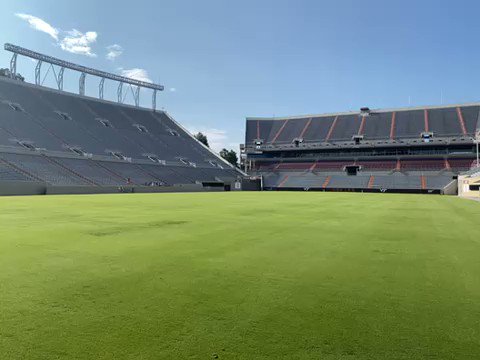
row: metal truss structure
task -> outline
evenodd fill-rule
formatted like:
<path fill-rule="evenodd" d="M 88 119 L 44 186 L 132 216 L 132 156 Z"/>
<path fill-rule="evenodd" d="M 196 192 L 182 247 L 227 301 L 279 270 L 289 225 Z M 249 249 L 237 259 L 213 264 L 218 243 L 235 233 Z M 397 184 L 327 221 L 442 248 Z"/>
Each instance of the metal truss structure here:
<path fill-rule="evenodd" d="M 87 75 L 95 76 L 100 78 L 99 87 L 99 92 L 98 97 L 103 100 L 104 92 L 104 87 L 105 79 L 112 80 L 118 82 L 117 93 L 117 99 L 119 103 L 123 103 L 124 99 L 123 90 L 123 85 L 128 84 L 131 89 L 135 104 L 138 108 L 140 100 L 140 88 L 144 88 L 153 90 L 152 99 L 152 109 L 156 110 L 156 99 L 157 91 L 164 91 L 164 86 L 143 81 L 137 80 L 114 74 L 86 67 L 72 63 L 11 44 L 5 43 L 4 49 L 13 53 L 10 63 L 10 73 L 13 79 L 17 73 L 17 59 L 18 55 L 25 56 L 37 60 L 35 71 L 35 85 L 42 85 L 41 75 L 42 63 L 48 64 L 49 70 L 52 69 L 58 89 L 63 91 L 63 78 L 64 70 L 68 69 L 80 72 L 79 83 L 79 95 L 85 95 L 85 83 Z M 54 65 L 59 67 L 58 75 L 55 71 Z"/>

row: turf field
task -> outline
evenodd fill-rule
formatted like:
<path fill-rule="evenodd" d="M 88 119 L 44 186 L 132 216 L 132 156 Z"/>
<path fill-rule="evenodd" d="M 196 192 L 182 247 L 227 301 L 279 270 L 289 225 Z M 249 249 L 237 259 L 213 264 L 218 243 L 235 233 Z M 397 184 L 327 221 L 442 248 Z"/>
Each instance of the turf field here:
<path fill-rule="evenodd" d="M 329 193 L 264 193 L 169 194 L 13 197 L 0 198 L 0 359 L 390 359 L 480 359 L 480 203 L 451 197 L 408 195 Z"/>

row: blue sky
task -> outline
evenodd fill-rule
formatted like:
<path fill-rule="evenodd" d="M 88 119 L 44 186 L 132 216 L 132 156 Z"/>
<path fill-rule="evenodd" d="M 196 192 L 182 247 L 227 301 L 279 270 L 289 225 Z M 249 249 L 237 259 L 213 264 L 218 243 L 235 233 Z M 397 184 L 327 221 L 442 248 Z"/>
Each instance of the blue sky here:
<path fill-rule="evenodd" d="M 158 103 L 189 129 L 205 131 L 216 149 L 223 146 L 235 149 L 244 137 L 245 116 L 280 116 L 352 110 L 365 106 L 376 108 L 428 105 L 477 101 L 480 81 L 480 24 L 478 20 L 480 5 L 477 1 L 344 0 L 328 1 L 285 0 L 267 1 L 174 0 L 170 1 L 94 1 L 12 0 L 3 2 L 0 17 L 0 43 L 9 42 L 81 64 L 117 73 L 134 69 L 142 69 L 136 73 L 165 85 L 166 91 L 159 95 Z M 30 60 L 21 59 L 18 69 L 30 82 L 33 78 L 34 65 Z M 66 72 L 66 90 L 76 91 L 77 76 Z M 87 77 L 87 94 L 95 97 L 97 80 Z M 0 51 L 0 67 L 8 67 L 10 54 Z M 114 99 L 115 84 L 106 84 L 106 98 Z M 107 59 L 108 46 L 120 45 L 114 48 L 114 59 Z M 150 106 L 150 94 L 143 93 L 142 105 Z"/>

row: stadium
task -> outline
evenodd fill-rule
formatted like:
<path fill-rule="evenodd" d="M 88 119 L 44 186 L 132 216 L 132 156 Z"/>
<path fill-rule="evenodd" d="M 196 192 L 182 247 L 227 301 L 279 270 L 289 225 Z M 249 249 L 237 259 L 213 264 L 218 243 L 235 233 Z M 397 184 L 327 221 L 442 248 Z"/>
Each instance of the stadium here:
<path fill-rule="evenodd" d="M 238 164 L 203 142 L 183 123 L 156 103 L 165 90 L 164 85 L 93 68 L 8 42 L 3 47 L 11 62 L 0 73 L 0 359 L 480 359 L 480 162 L 480 101 L 391 108 L 360 107 L 356 110 L 289 116 L 244 116 Z M 104 88 L 114 84 L 115 100 L 104 97 Z M 41 29 L 54 39 L 63 36 L 43 24 Z M 64 77 L 75 85 L 76 92 L 64 90 Z M 30 83 L 23 75 L 29 70 L 35 75 Z M 53 86 L 43 84 L 50 74 Z"/>
<path fill-rule="evenodd" d="M 244 149 L 247 167 L 250 171 L 263 177 L 263 187 L 269 189 L 404 192 L 423 192 L 428 193 L 457 194 L 457 175 L 478 166 L 475 147 L 477 132 L 480 127 L 479 104 L 464 104 L 443 107 L 433 106 L 429 107 L 371 111 L 368 107 L 357 112 L 270 119 L 264 118 L 248 118 L 246 126 L 246 140 Z"/>
<path fill-rule="evenodd" d="M 82 96 L 74 96 L 61 91 L 63 85 L 60 81 L 57 91 L 30 85 L 16 78 L 16 58 L 20 53 L 38 60 L 36 71 L 40 72 L 42 62 L 51 61 L 51 65 L 58 64 L 61 69 L 77 69 L 76 65 L 63 62 L 59 59 L 53 59 L 7 43 L 4 48 L 14 51 L 9 76 L 0 78 L 2 125 L 1 129 L 2 147 L 1 158 L 2 180 L 13 181 L 12 193 L 67 193 L 84 191 L 84 193 L 117 191 L 120 186 L 122 191 L 142 191 L 137 187 L 161 188 L 182 185 L 187 189 L 195 189 L 195 185 L 200 188 L 228 184 L 241 173 L 198 142 L 165 112 L 144 110 L 137 107 L 113 104 L 100 99 L 96 100 Z M 136 81 L 99 72 L 102 82 L 109 77 L 117 80 L 122 85 L 131 83 L 139 88 L 146 85 Z M 81 75 L 89 70 L 81 68 Z M 84 93 L 80 85 L 79 94 Z M 20 187 L 26 183 L 25 191 Z M 90 69 L 90 74 L 98 74 Z"/>

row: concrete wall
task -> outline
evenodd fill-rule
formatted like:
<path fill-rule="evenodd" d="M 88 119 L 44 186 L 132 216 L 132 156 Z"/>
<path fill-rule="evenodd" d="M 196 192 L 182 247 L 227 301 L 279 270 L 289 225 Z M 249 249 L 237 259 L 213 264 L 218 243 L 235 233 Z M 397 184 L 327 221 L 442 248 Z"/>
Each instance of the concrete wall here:
<path fill-rule="evenodd" d="M 98 187 L 92 186 L 52 186 L 45 183 L 37 182 L 5 181 L 0 181 L 0 196 L 13 195 L 44 195 L 77 194 L 108 194 L 131 193 L 162 193 L 185 192 L 216 192 L 223 191 L 223 188 L 203 186 L 200 184 L 194 184 L 178 185 L 166 187 L 148 187 L 126 186 L 119 187 L 113 186 Z"/>
<path fill-rule="evenodd" d="M 46 184 L 41 182 L 34 182 L 12 181 L 0 181 L 0 196 L 17 195 L 42 195 L 46 194 Z"/>

